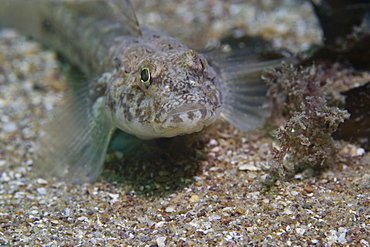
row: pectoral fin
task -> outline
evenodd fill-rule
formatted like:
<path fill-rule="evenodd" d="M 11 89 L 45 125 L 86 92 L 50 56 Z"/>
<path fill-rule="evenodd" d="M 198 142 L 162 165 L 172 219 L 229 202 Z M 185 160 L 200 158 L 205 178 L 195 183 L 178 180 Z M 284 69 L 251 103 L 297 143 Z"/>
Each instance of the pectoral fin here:
<path fill-rule="evenodd" d="M 89 89 L 87 85 L 81 85 L 75 90 L 71 90 L 65 99 L 64 103 L 52 112 L 47 122 L 42 126 L 39 134 L 39 138 L 35 146 L 35 172 L 46 178 L 50 178 L 55 177 L 63 181 L 71 183 L 81 183 L 94 181 L 101 173 L 105 156 L 111 135 L 114 129 L 105 115 L 104 108 L 104 98 L 102 97 L 92 100 L 89 94 Z"/>
<path fill-rule="evenodd" d="M 266 117 L 270 114 L 270 100 L 266 97 L 267 89 L 266 84 L 262 81 L 261 76 L 262 71 L 270 67 L 279 67 L 283 61 L 290 62 L 294 60 L 293 58 L 282 57 L 278 58 L 267 58 L 258 54 L 251 54 L 242 50 L 229 52 L 231 54 L 218 55 L 213 58 L 214 66 L 218 69 L 221 76 L 222 86 L 225 93 L 224 100 L 224 107 L 221 116 L 237 128 L 244 131 L 251 130 L 264 125 Z"/>

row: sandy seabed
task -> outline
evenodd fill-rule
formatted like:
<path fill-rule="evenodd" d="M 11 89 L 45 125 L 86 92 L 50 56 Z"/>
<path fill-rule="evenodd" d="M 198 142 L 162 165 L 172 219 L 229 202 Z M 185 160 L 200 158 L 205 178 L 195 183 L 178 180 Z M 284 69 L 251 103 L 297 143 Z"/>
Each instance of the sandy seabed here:
<path fill-rule="evenodd" d="M 160 164 L 156 169 L 141 163 L 139 168 L 134 164 L 114 163 L 125 167 L 125 171 L 134 170 L 140 172 L 126 176 L 127 183 L 112 181 L 103 176 L 96 183 L 76 185 L 47 181 L 33 174 L 32 146 L 47 111 L 59 103 L 61 93 L 66 88 L 66 77 L 54 52 L 26 39 L 13 30 L 3 29 L 0 34 L 0 244 L 6 246 L 218 246 L 370 246 L 370 156 L 357 146 L 349 145 L 341 151 L 359 158 L 353 165 L 337 164 L 314 178 L 300 172 L 288 181 L 278 181 L 272 190 L 266 191 L 261 181 L 268 175 L 267 170 L 272 159 L 272 147 L 278 147 L 278 143 L 270 137 L 262 137 L 257 133 L 249 133 L 238 131 L 225 122 L 217 122 L 202 133 L 204 146 L 197 148 L 193 163 L 172 169 L 171 164 Z M 310 44 L 321 42 L 321 34 L 310 5 L 303 1 L 181 1 L 134 1 L 139 21 L 146 26 L 177 37 L 191 47 L 199 49 L 227 35 L 259 35 L 273 42 L 275 48 L 288 48 L 294 52 L 307 48 Z M 107 156 L 120 157 L 118 151 Z M 143 183 L 142 176 L 150 180 Z M 162 193 L 149 193 L 158 190 Z M 180 160 L 175 166 L 182 165 Z"/>

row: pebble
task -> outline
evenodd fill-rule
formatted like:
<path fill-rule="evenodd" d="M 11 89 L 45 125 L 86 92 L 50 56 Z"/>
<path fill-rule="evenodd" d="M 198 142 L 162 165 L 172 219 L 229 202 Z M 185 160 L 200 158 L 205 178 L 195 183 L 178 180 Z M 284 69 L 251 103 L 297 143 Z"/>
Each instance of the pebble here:
<path fill-rule="evenodd" d="M 236 210 L 236 214 L 237 213 L 241 215 L 243 215 L 245 212 L 246 211 L 241 208 L 237 208 Z"/>
<path fill-rule="evenodd" d="M 166 237 L 158 237 L 156 240 L 157 246 L 160 247 L 165 247 L 165 245 Z"/>
<path fill-rule="evenodd" d="M 40 188 L 35 189 L 37 190 L 38 194 L 42 195 L 46 195 L 46 193 L 47 193 L 45 188 L 42 187 Z"/>
<path fill-rule="evenodd" d="M 192 195 L 189 199 L 190 202 L 198 202 L 200 200 L 198 195 Z"/>
<path fill-rule="evenodd" d="M 242 171 L 257 171 L 261 169 L 257 167 L 254 162 L 250 162 L 248 163 L 244 163 L 238 164 L 238 169 Z"/>
<path fill-rule="evenodd" d="M 175 212 L 176 207 L 174 206 L 168 206 L 165 210 L 165 212 L 170 213 Z"/>
<path fill-rule="evenodd" d="M 208 145 L 213 146 L 217 146 L 218 144 L 218 142 L 214 139 L 210 139 Z"/>
<path fill-rule="evenodd" d="M 48 184 L 48 181 L 42 178 L 37 178 L 36 181 L 37 183 L 43 185 Z"/>
<path fill-rule="evenodd" d="M 17 125 L 15 123 L 11 122 L 6 122 L 8 123 L 4 123 L 2 129 L 2 131 L 7 132 L 12 132 L 16 130 L 17 130 Z"/>
<path fill-rule="evenodd" d="M 309 194 L 314 192 L 314 189 L 310 186 L 308 185 L 303 188 L 305 192 L 309 193 Z"/>
<path fill-rule="evenodd" d="M 0 167 L 5 166 L 6 165 L 6 161 L 4 160 L 0 160 Z"/>

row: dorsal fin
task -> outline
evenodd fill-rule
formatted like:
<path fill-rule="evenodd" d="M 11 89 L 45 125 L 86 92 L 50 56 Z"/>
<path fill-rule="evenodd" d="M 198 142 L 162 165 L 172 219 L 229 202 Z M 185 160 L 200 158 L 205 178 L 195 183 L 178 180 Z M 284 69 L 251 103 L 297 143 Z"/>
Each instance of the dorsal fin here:
<path fill-rule="evenodd" d="M 52 0 L 63 4 L 67 4 L 68 7 L 75 11 L 77 11 L 82 14 L 99 17 L 107 19 L 114 21 L 118 23 L 123 27 L 125 27 L 126 34 L 132 36 L 137 37 L 141 37 L 142 35 L 140 27 L 133 8 L 129 0 L 66 0 Z"/>
<path fill-rule="evenodd" d="M 136 15 L 132 6 L 129 0 L 108 0 L 109 5 L 110 5 L 115 17 L 116 21 L 122 25 L 126 25 L 130 28 L 132 37 L 133 36 L 138 37 L 142 36 L 142 35 L 138 21 Z"/>

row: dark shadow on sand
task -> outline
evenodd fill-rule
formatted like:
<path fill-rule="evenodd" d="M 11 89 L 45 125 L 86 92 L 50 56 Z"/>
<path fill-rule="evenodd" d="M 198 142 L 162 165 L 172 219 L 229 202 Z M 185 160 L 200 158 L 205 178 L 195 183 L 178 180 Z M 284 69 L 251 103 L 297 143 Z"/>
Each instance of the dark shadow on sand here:
<path fill-rule="evenodd" d="M 172 193 L 185 187 L 193 182 L 195 177 L 199 170 L 202 160 L 204 160 L 204 141 L 201 134 L 194 134 L 176 137 L 151 140 L 141 140 L 133 136 L 126 134 L 121 131 L 117 131 L 112 139 L 108 155 L 102 175 L 103 179 L 110 182 L 127 187 L 127 190 L 132 190 L 139 194 L 150 196 L 159 196 Z"/>

